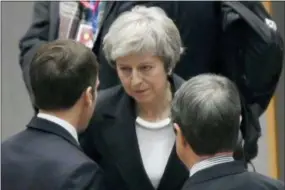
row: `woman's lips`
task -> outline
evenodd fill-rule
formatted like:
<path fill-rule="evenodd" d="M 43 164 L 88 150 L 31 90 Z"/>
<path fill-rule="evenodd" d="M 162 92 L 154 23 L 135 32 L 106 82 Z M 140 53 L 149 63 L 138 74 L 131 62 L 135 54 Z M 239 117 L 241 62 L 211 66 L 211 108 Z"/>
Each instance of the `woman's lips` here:
<path fill-rule="evenodd" d="M 146 92 L 148 90 L 146 89 L 144 90 L 137 90 L 133 91 L 136 92 L 134 93 L 140 95 Z"/>

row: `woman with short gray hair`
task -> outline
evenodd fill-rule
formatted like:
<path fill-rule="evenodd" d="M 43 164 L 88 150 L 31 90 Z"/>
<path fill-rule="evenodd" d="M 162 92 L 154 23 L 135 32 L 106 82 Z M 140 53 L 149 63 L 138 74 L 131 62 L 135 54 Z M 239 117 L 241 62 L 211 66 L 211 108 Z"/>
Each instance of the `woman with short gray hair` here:
<path fill-rule="evenodd" d="M 114 61 L 118 58 L 134 53 L 140 54 L 151 53 L 162 58 L 166 69 L 170 73 L 177 63 L 183 50 L 179 32 L 173 21 L 169 18 L 161 8 L 155 7 L 151 7 L 149 8 L 141 6 L 136 6 L 130 11 L 123 13 L 111 26 L 103 41 L 103 49 L 107 59 L 111 63 L 112 66 L 116 66 L 110 61 Z"/>
<path fill-rule="evenodd" d="M 170 108 L 173 95 L 184 81 L 172 72 L 179 60 L 183 49 L 180 34 L 173 21 L 169 19 L 162 9 L 155 7 L 136 6 L 132 10 L 122 13 L 111 26 L 103 41 L 103 49 L 107 59 L 112 67 L 117 70 L 121 85 L 104 90 L 99 93 L 95 114 L 89 128 L 82 139 L 81 144 L 86 153 L 98 163 L 100 164 L 105 173 L 107 189 L 134 190 L 150 190 L 154 189 L 165 190 L 176 190 L 181 188 L 189 173 L 176 154 L 175 145 L 175 136 L 170 117 Z"/>

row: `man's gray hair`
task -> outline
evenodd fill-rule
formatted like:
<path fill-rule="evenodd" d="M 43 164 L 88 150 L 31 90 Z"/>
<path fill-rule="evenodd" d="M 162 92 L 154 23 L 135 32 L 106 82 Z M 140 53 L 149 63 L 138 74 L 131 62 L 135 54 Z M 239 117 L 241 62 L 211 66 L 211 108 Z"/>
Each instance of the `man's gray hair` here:
<path fill-rule="evenodd" d="M 227 151 L 232 149 L 236 145 L 239 128 L 239 123 L 241 112 L 241 104 L 238 90 L 234 83 L 228 79 L 224 77 L 212 74 L 202 74 L 192 78 L 183 84 L 176 93 L 172 103 L 171 111 L 173 120 L 179 125 L 186 139 L 193 149 L 199 154 L 212 154 L 221 151 Z"/>
<path fill-rule="evenodd" d="M 241 107 L 239 93 L 234 83 L 225 77 L 213 74 L 200 74 L 192 78 L 184 83 L 175 94 L 172 105 L 172 113 L 176 116 L 174 117 L 179 117 L 181 122 L 186 125 L 193 124 L 189 119 L 195 115 L 198 122 L 200 122 L 204 119 L 211 115 L 217 117 L 217 119 L 221 117 L 225 114 L 235 113 L 238 118 L 240 117 Z"/>
<path fill-rule="evenodd" d="M 180 59 L 181 54 L 183 51 L 181 39 L 179 32 L 173 21 L 171 20 L 161 8 L 155 7 L 135 6 L 134 8 L 121 14 L 112 24 L 108 32 L 105 36 L 103 42 L 103 50 L 109 63 L 114 67 L 113 61 L 120 57 L 128 55 L 132 53 L 151 53 L 156 56 L 160 56 L 164 60 L 165 67 L 168 71 L 172 70 Z"/>

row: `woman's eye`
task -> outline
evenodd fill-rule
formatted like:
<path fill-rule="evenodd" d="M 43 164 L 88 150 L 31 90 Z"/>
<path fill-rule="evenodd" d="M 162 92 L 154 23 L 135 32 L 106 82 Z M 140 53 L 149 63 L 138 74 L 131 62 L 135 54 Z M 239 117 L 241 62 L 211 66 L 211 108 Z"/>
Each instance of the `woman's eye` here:
<path fill-rule="evenodd" d="M 131 69 L 126 67 L 122 67 L 119 69 L 125 72 L 132 70 Z"/>
<path fill-rule="evenodd" d="M 141 69 L 144 71 L 148 71 L 153 67 L 149 66 L 143 66 Z"/>

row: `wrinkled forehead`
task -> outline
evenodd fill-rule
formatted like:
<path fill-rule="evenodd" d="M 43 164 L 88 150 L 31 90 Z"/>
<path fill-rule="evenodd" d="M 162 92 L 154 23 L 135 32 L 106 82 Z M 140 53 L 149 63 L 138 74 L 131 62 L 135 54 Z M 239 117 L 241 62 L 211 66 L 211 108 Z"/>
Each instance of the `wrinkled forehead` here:
<path fill-rule="evenodd" d="M 117 58 L 116 61 L 116 65 L 120 67 L 121 66 L 135 67 L 143 65 L 151 65 L 153 66 L 159 64 L 163 64 L 162 58 L 151 53 L 133 53 L 131 54 Z"/>

